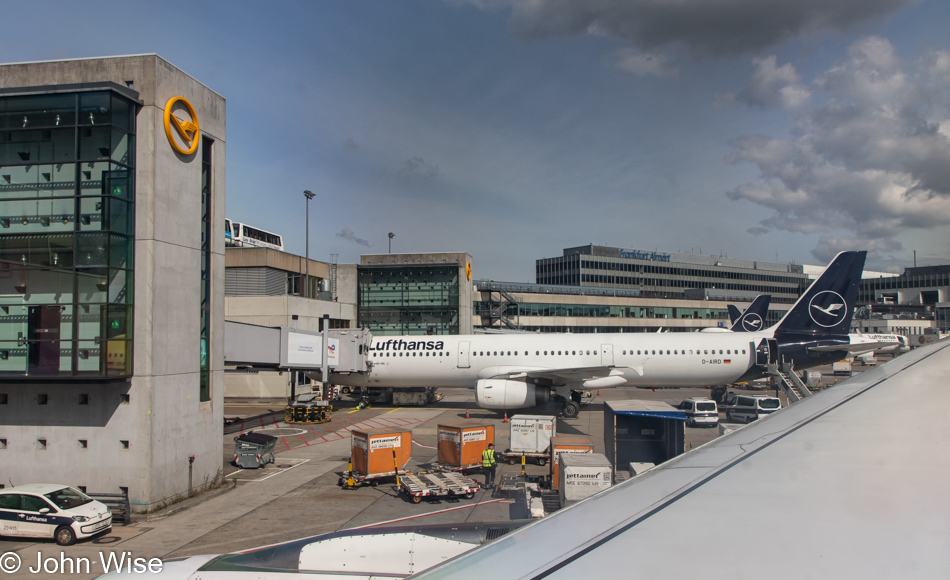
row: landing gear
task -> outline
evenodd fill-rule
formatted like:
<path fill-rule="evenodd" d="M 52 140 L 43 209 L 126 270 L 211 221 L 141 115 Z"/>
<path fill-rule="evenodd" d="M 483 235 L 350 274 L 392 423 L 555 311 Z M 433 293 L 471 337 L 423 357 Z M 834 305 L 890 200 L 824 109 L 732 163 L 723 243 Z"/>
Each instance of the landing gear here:
<path fill-rule="evenodd" d="M 579 403 L 572 401 L 566 403 L 562 410 L 562 415 L 566 418 L 571 419 L 576 418 L 579 414 Z"/>
<path fill-rule="evenodd" d="M 561 412 L 564 418 L 572 419 L 577 417 L 584 397 L 584 392 L 573 389 L 569 391 L 565 390 L 560 392 L 555 396 L 555 400 L 565 403 Z"/>

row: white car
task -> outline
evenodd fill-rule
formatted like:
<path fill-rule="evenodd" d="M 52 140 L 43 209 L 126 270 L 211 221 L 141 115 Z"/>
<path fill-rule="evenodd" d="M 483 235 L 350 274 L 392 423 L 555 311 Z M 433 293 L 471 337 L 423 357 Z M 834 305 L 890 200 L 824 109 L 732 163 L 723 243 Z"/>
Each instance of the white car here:
<path fill-rule="evenodd" d="M 76 540 L 111 531 L 112 515 L 108 507 L 72 487 L 55 484 L 28 484 L 0 490 L 0 537 L 15 537 L 54 538 L 57 544 L 65 546 L 73 544 Z"/>

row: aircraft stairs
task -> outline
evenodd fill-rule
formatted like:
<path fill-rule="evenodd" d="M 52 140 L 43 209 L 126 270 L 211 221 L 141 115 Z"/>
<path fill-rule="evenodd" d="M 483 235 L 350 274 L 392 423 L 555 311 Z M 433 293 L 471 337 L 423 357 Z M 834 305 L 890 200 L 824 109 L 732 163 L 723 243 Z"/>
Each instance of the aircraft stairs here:
<path fill-rule="evenodd" d="M 795 371 L 791 363 L 783 363 L 780 369 L 777 364 L 769 364 L 769 372 L 778 382 L 782 389 L 786 394 L 790 403 L 796 402 L 812 395 L 812 393 Z"/>

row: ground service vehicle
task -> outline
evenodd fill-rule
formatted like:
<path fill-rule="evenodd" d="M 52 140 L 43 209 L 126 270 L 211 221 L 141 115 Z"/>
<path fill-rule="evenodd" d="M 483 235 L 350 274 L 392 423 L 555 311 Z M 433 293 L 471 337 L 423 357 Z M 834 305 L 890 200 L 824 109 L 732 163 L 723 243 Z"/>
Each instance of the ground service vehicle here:
<path fill-rule="evenodd" d="M 703 426 L 714 427 L 718 425 L 719 419 L 717 403 L 711 399 L 700 397 L 691 398 L 683 400 L 677 408 L 685 411 L 687 418 L 687 425 L 691 427 Z"/>
<path fill-rule="evenodd" d="M 727 421 L 732 422 L 743 422 L 747 423 L 778 410 L 782 407 L 780 399 L 763 395 L 740 395 L 731 392 L 726 395 L 725 401 L 722 407 L 726 414 Z"/>
<path fill-rule="evenodd" d="M 0 536 L 12 537 L 53 538 L 57 544 L 64 546 L 73 544 L 77 540 L 110 531 L 112 527 L 112 514 L 108 507 L 74 488 L 58 484 L 28 484 L 0 490 Z"/>

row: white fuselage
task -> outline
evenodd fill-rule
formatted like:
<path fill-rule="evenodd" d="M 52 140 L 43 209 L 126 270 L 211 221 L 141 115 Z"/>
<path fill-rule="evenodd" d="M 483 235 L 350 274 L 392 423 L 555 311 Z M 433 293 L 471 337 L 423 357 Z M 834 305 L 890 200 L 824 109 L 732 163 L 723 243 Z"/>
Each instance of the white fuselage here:
<path fill-rule="evenodd" d="M 375 337 L 367 359 L 373 364 L 367 374 L 335 375 L 330 380 L 340 385 L 382 387 L 474 387 L 475 381 L 523 371 L 612 367 L 610 376 L 625 379 L 612 386 L 700 386 L 725 384 L 736 381 L 755 363 L 755 345 L 769 333 L 733 333 L 711 334 L 689 333 L 631 334 L 505 334 Z"/>

